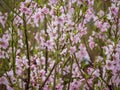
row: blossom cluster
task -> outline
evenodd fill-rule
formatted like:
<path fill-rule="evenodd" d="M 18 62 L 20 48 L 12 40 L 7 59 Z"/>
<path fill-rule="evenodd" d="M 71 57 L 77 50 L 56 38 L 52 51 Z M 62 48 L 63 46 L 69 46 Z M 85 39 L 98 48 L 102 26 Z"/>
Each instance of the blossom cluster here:
<path fill-rule="evenodd" d="M 27 0 L 18 2 L 14 2 L 14 9 L 6 0 L 2 1 L 8 6 L 9 12 L 0 12 L 0 89 L 7 90 L 100 90 L 111 90 L 120 89 L 120 0 Z M 4 9 L 4 5 L 0 4 L 0 8 Z"/>

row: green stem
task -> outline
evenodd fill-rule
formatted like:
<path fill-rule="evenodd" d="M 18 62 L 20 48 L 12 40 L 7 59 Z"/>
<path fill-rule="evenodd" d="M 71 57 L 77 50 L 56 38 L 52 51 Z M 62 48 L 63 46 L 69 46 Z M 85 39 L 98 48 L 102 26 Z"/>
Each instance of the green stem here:
<path fill-rule="evenodd" d="M 46 46 L 45 51 L 45 70 L 47 74 L 48 64 L 48 48 Z M 46 42 L 48 37 L 47 28 L 47 18 L 45 16 L 44 22 L 44 26 L 46 37 L 45 35 Z"/>
<path fill-rule="evenodd" d="M 70 70 L 70 77 L 68 86 L 68 90 L 70 89 L 70 83 L 72 79 L 72 73 L 73 63 L 73 59 L 73 57 L 71 61 L 72 61 L 71 63 Z"/>
<path fill-rule="evenodd" d="M 27 53 L 28 65 L 29 66 L 27 72 L 28 70 L 27 77 L 27 83 L 25 89 L 25 90 L 29 90 L 30 78 L 31 71 L 30 68 L 30 62 L 31 64 L 30 60 L 29 49 L 28 40 L 27 31 L 27 27 L 26 23 L 25 14 L 23 14 L 23 21 L 24 27 L 25 39 L 26 47 Z"/>
<path fill-rule="evenodd" d="M 53 90 L 56 90 L 56 75 L 57 71 L 56 70 L 57 66 L 55 69 L 54 76 L 54 81 L 53 86 Z"/>
<path fill-rule="evenodd" d="M 16 72 L 15 68 L 16 69 L 15 63 L 15 59 L 14 46 L 14 41 L 13 37 L 14 39 L 13 35 L 14 37 L 13 25 L 12 26 L 12 52 L 13 64 L 12 63 L 13 67 L 13 71 L 15 76 L 16 74 L 15 70 Z"/>

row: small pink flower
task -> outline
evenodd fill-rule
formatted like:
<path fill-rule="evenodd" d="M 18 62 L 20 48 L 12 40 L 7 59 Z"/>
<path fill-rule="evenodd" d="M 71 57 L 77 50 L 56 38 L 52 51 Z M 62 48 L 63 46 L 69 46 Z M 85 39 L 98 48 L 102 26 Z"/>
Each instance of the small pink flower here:
<path fill-rule="evenodd" d="M 20 10 L 22 13 L 27 13 L 28 9 L 25 5 L 25 3 L 21 3 Z"/>
<path fill-rule="evenodd" d="M 113 15 L 117 16 L 118 14 L 119 8 L 114 5 L 116 4 L 112 4 L 111 11 L 113 14 Z"/>
<path fill-rule="evenodd" d="M 88 80 L 89 85 L 92 86 L 93 82 L 93 79 L 92 78 Z"/>
<path fill-rule="evenodd" d="M 3 76 L 1 77 L 0 78 L 0 84 L 3 84 L 7 86 L 9 83 L 7 79 Z"/>
<path fill-rule="evenodd" d="M 94 74 L 97 78 L 98 77 L 100 76 L 100 72 L 99 69 L 97 69 L 93 72 L 93 76 Z"/>
<path fill-rule="evenodd" d="M 49 5 L 54 5 L 58 3 L 58 0 L 49 0 Z"/>
<path fill-rule="evenodd" d="M 40 69 L 40 75 L 45 76 L 45 73 L 46 71 L 42 69 L 41 71 Z"/>
<path fill-rule="evenodd" d="M 50 88 L 47 84 L 43 89 L 44 90 L 50 90 Z"/>
<path fill-rule="evenodd" d="M 73 44 L 78 43 L 80 40 L 79 35 L 74 35 L 76 36 L 72 36 L 70 37 Z"/>
<path fill-rule="evenodd" d="M 104 16 L 104 11 L 102 10 L 100 10 L 99 14 L 101 17 Z"/>
<path fill-rule="evenodd" d="M 6 12 L 3 16 L 1 12 L 0 11 L 0 22 L 2 25 L 4 29 L 6 21 L 7 20 L 7 16 L 8 16 Z"/>
<path fill-rule="evenodd" d="M 70 47 L 70 53 L 73 54 L 76 52 L 76 47 L 74 46 L 72 47 Z"/>
<path fill-rule="evenodd" d="M 5 17 L 0 16 L 0 23 L 1 23 L 4 28 L 5 26 L 5 22 L 6 22 L 4 18 Z"/>
<path fill-rule="evenodd" d="M 62 49 L 64 50 L 60 53 L 62 54 L 65 54 L 67 52 L 67 48 L 66 49 Z"/>
<path fill-rule="evenodd" d="M 94 43 L 96 42 L 89 42 L 89 46 L 92 50 L 94 48 L 96 44 Z"/>
<path fill-rule="evenodd" d="M 20 47 L 21 48 L 22 48 L 24 44 L 23 43 L 22 39 L 20 39 L 19 38 L 18 43 Z"/>
<path fill-rule="evenodd" d="M 0 49 L 0 58 L 5 58 L 5 56 L 4 51 L 1 51 Z"/>
<path fill-rule="evenodd" d="M 56 86 L 56 90 L 63 90 L 63 85 L 59 84 L 57 85 Z"/>
<path fill-rule="evenodd" d="M 81 51 L 79 51 L 75 53 L 76 57 L 80 59 L 81 58 L 80 53 L 81 55 Z"/>
<path fill-rule="evenodd" d="M 113 70 L 114 68 L 113 61 L 107 60 L 106 61 L 106 69 L 109 70 Z"/>
<path fill-rule="evenodd" d="M 32 17 L 33 19 L 33 21 L 37 28 L 39 25 L 40 20 L 42 22 L 44 18 L 44 13 L 42 13 L 42 9 L 40 8 L 38 8 Z"/>
<path fill-rule="evenodd" d="M 42 9 L 42 13 L 47 14 L 49 13 L 49 9 L 45 7 Z"/>
<path fill-rule="evenodd" d="M 53 49 L 53 45 L 54 45 L 53 41 L 49 40 L 47 41 L 46 41 L 45 45 L 49 50 Z"/>
<path fill-rule="evenodd" d="M 0 38 L 0 48 L 7 49 L 7 48 L 9 45 L 8 40 L 7 40 L 4 38 Z"/>

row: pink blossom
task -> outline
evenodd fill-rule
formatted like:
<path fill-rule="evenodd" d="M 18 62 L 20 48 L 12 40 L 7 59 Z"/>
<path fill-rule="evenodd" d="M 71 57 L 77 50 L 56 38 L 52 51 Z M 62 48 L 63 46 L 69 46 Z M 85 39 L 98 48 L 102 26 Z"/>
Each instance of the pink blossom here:
<path fill-rule="evenodd" d="M 56 90 L 63 90 L 63 85 L 59 84 L 57 85 L 56 86 Z"/>
<path fill-rule="evenodd" d="M 1 77 L 0 78 L 0 84 L 3 84 L 7 86 L 8 84 L 9 86 L 9 83 L 7 79 L 3 76 Z"/>
<path fill-rule="evenodd" d="M 100 75 L 100 71 L 98 69 L 94 71 L 93 74 L 94 75 L 97 77 L 101 76 Z"/>
<path fill-rule="evenodd" d="M 44 14 L 41 8 L 38 8 L 32 17 L 35 25 L 37 26 L 35 27 L 38 27 L 40 22 L 43 22 L 44 16 Z M 45 11 L 44 11 L 44 12 L 48 13 Z"/>
<path fill-rule="evenodd" d="M 107 0 L 104 0 L 103 3 L 97 3 L 97 0 L 46 0 L 39 2 L 32 0 L 26 0 L 22 1 L 13 3 L 18 6 L 14 7 L 10 10 L 9 15 L 4 11 L 0 12 L 0 60 L 0 66 L 4 66 L 6 70 L 5 70 L 0 67 L 1 72 L 0 79 L 0 84 L 4 84 L 8 90 L 13 90 L 17 88 L 25 90 L 27 85 L 30 87 L 26 90 L 32 89 L 39 90 L 40 85 L 45 85 L 41 88 L 44 90 L 51 90 L 54 88 L 57 90 L 69 89 L 70 90 L 78 90 L 82 87 L 82 90 L 90 90 L 88 83 L 93 89 L 100 88 L 101 90 L 108 89 L 107 86 L 113 84 L 117 88 L 120 84 L 120 39 L 119 41 L 120 33 L 120 21 L 119 12 L 120 0 L 113 0 L 109 1 L 107 6 L 105 10 L 102 10 L 101 6 L 105 6 L 103 4 L 107 2 Z M 103 77 L 104 81 L 99 78 L 99 77 Z M 30 77 L 30 82 L 28 83 L 29 80 L 28 73 Z M 9 7 L 5 7 L 6 11 Z M 16 73 L 14 76 L 14 68 Z M 106 86 L 105 81 L 108 84 Z M 11 85 L 12 82 L 15 85 Z M 2 64 L 7 64 L 5 65 L 1 65 Z"/>
<path fill-rule="evenodd" d="M 18 41 L 20 48 L 24 47 L 22 46 L 24 45 L 22 40 L 21 39 L 19 40 Z"/>
<path fill-rule="evenodd" d="M 61 52 L 61 54 L 65 54 L 67 52 L 67 48 L 65 49 Z"/>
<path fill-rule="evenodd" d="M 25 3 L 21 3 L 20 10 L 22 13 L 27 13 L 28 9 L 25 5 Z"/>
<path fill-rule="evenodd" d="M 106 61 L 106 69 L 109 70 L 113 70 L 114 68 L 113 61 L 107 60 Z"/>
<path fill-rule="evenodd" d="M 70 53 L 73 54 L 76 52 L 76 47 L 74 46 L 72 47 L 70 47 Z"/>
<path fill-rule="evenodd" d="M 0 11 L 0 25 L 1 23 L 4 29 L 6 21 L 7 20 L 8 14 L 6 12 L 3 16 L 1 12 Z"/>
<path fill-rule="evenodd" d="M 79 35 L 74 35 L 76 36 L 72 36 L 70 37 L 73 44 L 80 42 L 80 40 Z"/>
<path fill-rule="evenodd" d="M 101 10 L 100 9 L 99 14 L 101 17 L 104 16 L 104 12 L 105 11 Z"/>
<path fill-rule="evenodd" d="M 118 15 L 118 12 L 119 8 L 114 5 L 116 4 L 112 4 L 111 8 L 111 12 L 116 16 Z"/>
<path fill-rule="evenodd" d="M 93 38 L 93 37 L 90 36 L 88 42 L 89 42 L 89 46 L 92 50 L 96 45 L 94 41 Z"/>
<path fill-rule="evenodd" d="M 54 5 L 58 3 L 58 0 L 49 0 L 49 4 L 52 5 Z"/>
<path fill-rule="evenodd" d="M 47 48 L 51 50 L 52 49 L 54 44 L 53 41 L 49 40 L 47 41 L 46 41 L 45 45 Z"/>
<path fill-rule="evenodd" d="M 92 50 L 95 46 L 95 42 L 89 42 L 89 46 Z"/>
<path fill-rule="evenodd" d="M 42 9 L 42 13 L 47 14 L 49 13 L 49 9 L 45 7 Z"/>
<path fill-rule="evenodd" d="M 2 52 L 0 49 L 0 58 L 5 58 L 5 54 L 3 50 Z"/>
<path fill-rule="evenodd" d="M 47 85 L 46 85 L 43 90 L 50 90 L 50 87 Z"/>
<path fill-rule="evenodd" d="M 4 38 L 0 38 L 0 48 L 7 49 L 7 48 L 9 45 L 8 40 L 7 40 Z"/>
<path fill-rule="evenodd" d="M 78 81 L 74 80 L 70 85 L 71 85 L 70 88 L 70 90 L 79 90 L 80 84 Z"/>
<path fill-rule="evenodd" d="M 78 27 L 80 37 L 82 37 L 82 36 L 87 34 L 87 28 L 86 27 L 84 28 L 80 23 Z"/>

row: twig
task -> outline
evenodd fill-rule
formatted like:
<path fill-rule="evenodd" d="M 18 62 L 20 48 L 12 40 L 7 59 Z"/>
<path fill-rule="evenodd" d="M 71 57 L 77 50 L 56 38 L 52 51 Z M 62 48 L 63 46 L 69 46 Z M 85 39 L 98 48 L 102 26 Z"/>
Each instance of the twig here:
<path fill-rule="evenodd" d="M 23 14 L 23 23 L 24 27 L 25 39 L 26 46 L 27 52 L 28 65 L 29 66 L 28 69 L 27 79 L 27 83 L 25 89 L 25 90 L 29 90 L 30 78 L 31 71 L 30 70 L 30 62 L 31 64 L 30 60 L 29 51 L 28 39 L 27 32 L 27 28 L 26 23 L 25 14 Z"/>
<path fill-rule="evenodd" d="M 45 51 L 45 70 L 47 74 L 48 64 L 48 48 L 46 46 Z M 45 15 L 44 23 L 44 27 L 46 36 L 45 35 L 46 42 L 48 37 L 47 28 L 47 19 Z"/>
<path fill-rule="evenodd" d="M 83 72 L 82 71 L 78 61 L 75 55 L 74 54 L 75 60 L 76 62 L 79 70 L 84 79 L 85 79 L 86 83 L 90 90 L 94 90 L 89 84 L 86 77 L 85 77 Z"/>
<path fill-rule="evenodd" d="M 39 88 L 39 90 L 43 90 L 42 89 L 46 83 L 53 71 L 58 64 L 60 62 L 57 61 L 52 68 L 50 72 L 43 83 Z"/>

